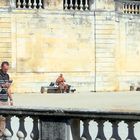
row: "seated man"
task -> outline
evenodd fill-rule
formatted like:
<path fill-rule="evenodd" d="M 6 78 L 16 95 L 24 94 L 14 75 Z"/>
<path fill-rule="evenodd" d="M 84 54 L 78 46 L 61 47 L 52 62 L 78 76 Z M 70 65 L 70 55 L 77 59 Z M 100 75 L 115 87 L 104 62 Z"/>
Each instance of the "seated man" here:
<path fill-rule="evenodd" d="M 59 88 L 61 92 L 61 93 L 66 92 L 67 92 L 68 86 L 65 82 L 66 82 L 63 76 L 63 74 L 59 74 L 61 75 L 56 79 L 56 86 L 57 84 Z"/>

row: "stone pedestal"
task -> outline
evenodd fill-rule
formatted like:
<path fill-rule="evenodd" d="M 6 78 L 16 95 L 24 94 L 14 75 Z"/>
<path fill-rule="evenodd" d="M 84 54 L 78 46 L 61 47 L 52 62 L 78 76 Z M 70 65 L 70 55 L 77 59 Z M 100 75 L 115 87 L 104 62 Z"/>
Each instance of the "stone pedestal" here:
<path fill-rule="evenodd" d="M 61 118 L 61 120 L 54 118 L 48 118 L 50 119 L 46 118 L 48 119 L 44 118 L 41 118 L 41 140 L 69 140 L 69 132 L 68 125 L 68 121 L 64 119 L 63 121 Z"/>

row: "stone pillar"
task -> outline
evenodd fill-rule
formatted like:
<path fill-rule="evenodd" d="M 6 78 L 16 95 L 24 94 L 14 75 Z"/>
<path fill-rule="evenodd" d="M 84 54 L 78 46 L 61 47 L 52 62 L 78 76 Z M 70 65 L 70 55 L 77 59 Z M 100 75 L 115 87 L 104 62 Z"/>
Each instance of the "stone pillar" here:
<path fill-rule="evenodd" d="M 71 129 L 72 140 L 80 140 L 80 119 L 73 119 L 69 122 L 72 122 L 70 123 Z"/>
<path fill-rule="evenodd" d="M 54 117 L 49 118 L 43 117 L 44 118 L 40 118 L 41 135 L 41 140 L 69 140 L 69 133 L 68 124 L 69 126 L 68 120 L 60 118 L 61 119 L 57 118 L 52 118 Z"/>
<path fill-rule="evenodd" d="M 10 7 L 13 8 L 11 9 L 16 8 L 16 0 L 10 0 Z"/>

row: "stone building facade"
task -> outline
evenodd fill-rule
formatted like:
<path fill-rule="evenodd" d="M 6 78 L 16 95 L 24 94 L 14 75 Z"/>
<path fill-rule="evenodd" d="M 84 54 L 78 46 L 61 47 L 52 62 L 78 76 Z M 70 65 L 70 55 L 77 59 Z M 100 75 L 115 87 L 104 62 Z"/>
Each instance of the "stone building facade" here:
<path fill-rule="evenodd" d="M 67 82 L 76 87 L 78 91 L 125 91 L 129 90 L 130 85 L 139 83 L 140 79 L 140 1 L 116 0 L 62 0 L 0 0 L 0 62 L 4 60 L 9 61 L 11 65 L 10 74 L 14 81 L 13 88 L 13 92 L 23 92 L 27 93 L 35 92 L 39 92 L 42 85 L 48 85 L 51 81 L 55 81 L 59 73 L 63 73 L 66 78 Z"/>

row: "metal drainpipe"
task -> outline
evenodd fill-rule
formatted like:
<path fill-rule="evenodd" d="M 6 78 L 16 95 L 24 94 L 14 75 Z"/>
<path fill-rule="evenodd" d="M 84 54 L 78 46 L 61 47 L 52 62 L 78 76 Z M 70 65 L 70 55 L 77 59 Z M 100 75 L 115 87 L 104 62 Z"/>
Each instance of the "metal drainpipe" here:
<path fill-rule="evenodd" d="M 94 75 L 95 73 L 94 84 L 94 92 L 96 92 L 96 85 L 97 87 L 96 83 L 97 85 L 96 81 L 97 83 L 96 77 L 97 79 L 96 74 L 97 74 L 96 65 L 96 12 L 95 14 L 96 8 L 96 2 L 95 0 L 95 4 L 94 15 L 94 39 L 95 51 L 94 50 L 95 54 L 95 59 L 94 57 L 95 61 L 95 71 Z"/>

